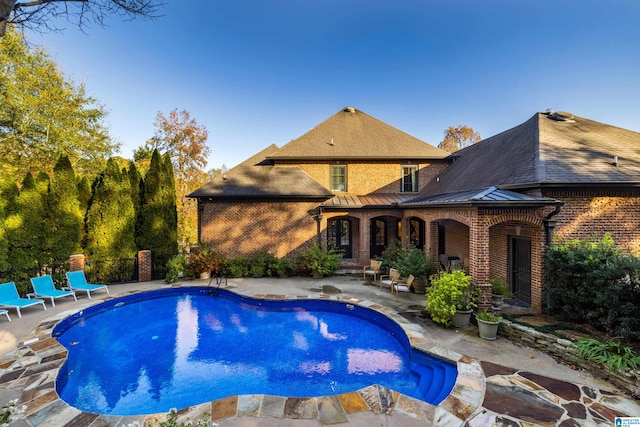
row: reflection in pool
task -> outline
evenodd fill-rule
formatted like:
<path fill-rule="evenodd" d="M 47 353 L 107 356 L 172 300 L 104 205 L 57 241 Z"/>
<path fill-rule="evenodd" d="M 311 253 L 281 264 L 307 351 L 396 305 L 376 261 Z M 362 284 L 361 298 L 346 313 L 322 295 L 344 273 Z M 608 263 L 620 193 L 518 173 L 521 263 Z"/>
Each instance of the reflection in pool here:
<path fill-rule="evenodd" d="M 177 288 L 138 294 L 99 304 L 64 320 L 54 329 L 54 335 L 69 351 L 67 364 L 60 371 L 56 388 L 63 401 L 83 411 L 119 415 L 128 415 L 164 412 L 174 407 L 181 408 L 233 395 L 265 394 L 295 397 L 312 397 L 339 394 L 378 384 L 436 405 L 449 394 L 457 374 L 454 365 L 411 349 L 407 337 L 397 324 L 379 313 L 362 307 L 324 300 L 273 301 L 251 299 L 221 290 L 212 296 L 206 288 Z"/>

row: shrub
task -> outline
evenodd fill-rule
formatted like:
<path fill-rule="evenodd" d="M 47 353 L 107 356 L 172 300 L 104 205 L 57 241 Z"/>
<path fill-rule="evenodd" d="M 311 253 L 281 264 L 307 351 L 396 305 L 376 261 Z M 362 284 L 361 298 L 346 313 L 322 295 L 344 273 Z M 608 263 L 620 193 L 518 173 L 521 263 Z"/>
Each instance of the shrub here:
<path fill-rule="evenodd" d="M 407 277 L 412 274 L 417 279 L 425 279 L 433 268 L 434 264 L 428 255 L 424 250 L 419 249 L 412 245 L 408 247 L 398 247 L 396 250 L 396 257 L 395 264 L 391 266 L 400 271 L 402 277 Z"/>
<path fill-rule="evenodd" d="M 510 299 L 513 295 L 511 291 L 507 282 L 501 279 L 497 278 L 493 278 L 493 279 L 488 280 L 492 287 L 492 293 L 496 295 L 501 295 Z"/>
<path fill-rule="evenodd" d="M 249 258 L 249 271 L 251 276 L 256 278 L 265 276 L 272 276 L 274 272 L 273 266 L 277 260 L 277 256 L 267 252 L 262 253 L 258 253 L 253 255 Z"/>
<path fill-rule="evenodd" d="M 613 336 L 618 336 L 626 340 L 640 340 L 640 318 L 637 314 L 640 310 L 640 261 L 616 246 L 610 235 L 606 234 L 601 241 L 573 240 L 552 245 L 547 252 L 545 260 L 545 284 L 546 290 L 544 298 L 546 311 L 558 319 L 578 323 L 586 323 Z"/>
<path fill-rule="evenodd" d="M 186 269 L 187 263 L 187 259 L 184 253 L 171 257 L 167 263 L 167 273 L 165 277 L 165 283 L 173 283 L 177 282 L 179 278 L 183 275 Z"/>
<path fill-rule="evenodd" d="M 228 259 L 227 264 L 227 272 L 228 276 L 232 278 L 236 278 L 247 277 L 249 274 L 249 259 L 243 256 L 239 256 L 232 258 Z"/>
<path fill-rule="evenodd" d="M 329 275 L 334 273 L 339 268 L 342 257 L 341 253 L 332 248 L 331 249 L 313 242 L 307 250 L 300 254 L 297 265 L 299 270 L 308 273 L 324 275 Z"/>
<path fill-rule="evenodd" d="M 486 309 L 485 310 L 476 314 L 476 318 L 487 322 L 497 322 L 501 321 L 502 317 L 491 312 Z"/>
<path fill-rule="evenodd" d="M 202 243 L 198 245 L 198 247 L 187 256 L 187 272 L 190 277 L 197 277 L 202 273 L 207 271 L 217 275 L 226 274 L 226 257 L 220 251 L 213 250 L 206 245 Z"/>
<path fill-rule="evenodd" d="M 471 278 L 462 271 L 459 270 L 451 272 L 443 271 L 430 277 L 431 286 L 426 289 L 426 308 L 434 322 L 449 325 L 451 317 L 458 310 L 469 310 L 477 306 L 479 292 L 476 286 L 471 282 Z"/>
<path fill-rule="evenodd" d="M 576 342 L 575 344 L 578 349 L 580 357 L 583 359 L 607 365 L 610 372 L 624 372 L 631 369 L 640 370 L 640 356 L 636 355 L 630 347 L 625 346 L 618 342 L 614 341 L 601 342 L 595 339 L 584 339 Z"/>

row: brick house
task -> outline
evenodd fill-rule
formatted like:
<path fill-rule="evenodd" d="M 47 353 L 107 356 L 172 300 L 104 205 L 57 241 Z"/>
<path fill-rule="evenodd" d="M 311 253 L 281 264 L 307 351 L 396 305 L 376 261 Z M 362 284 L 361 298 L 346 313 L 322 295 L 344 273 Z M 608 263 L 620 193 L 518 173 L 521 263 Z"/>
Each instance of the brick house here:
<path fill-rule="evenodd" d="M 189 195 L 198 199 L 199 239 L 233 256 L 269 251 L 279 256 L 294 256 L 313 240 L 328 243 L 345 251 L 343 263 L 365 265 L 395 239 L 427 249 L 435 260 L 459 259 L 477 284 L 487 290 L 490 277 L 506 279 L 518 298 L 541 311 L 544 249 L 555 235 L 562 238 L 580 238 L 607 231 L 621 244 L 635 250 L 640 249 L 640 204 L 638 192 L 640 180 L 640 134 L 564 113 L 538 113 L 520 125 L 450 155 L 352 107 L 346 107 L 305 134 L 280 148 L 272 145 Z"/>

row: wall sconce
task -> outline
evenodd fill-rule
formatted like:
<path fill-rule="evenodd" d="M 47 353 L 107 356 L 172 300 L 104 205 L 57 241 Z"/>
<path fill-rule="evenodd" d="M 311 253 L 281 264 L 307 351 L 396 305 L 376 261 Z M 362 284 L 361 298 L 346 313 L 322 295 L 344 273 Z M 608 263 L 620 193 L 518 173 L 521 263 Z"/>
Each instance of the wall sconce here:
<path fill-rule="evenodd" d="M 515 232 L 517 236 L 518 234 L 518 237 L 521 233 L 521 227 L 520 225 L 516 225 L 515 228 Z"/>

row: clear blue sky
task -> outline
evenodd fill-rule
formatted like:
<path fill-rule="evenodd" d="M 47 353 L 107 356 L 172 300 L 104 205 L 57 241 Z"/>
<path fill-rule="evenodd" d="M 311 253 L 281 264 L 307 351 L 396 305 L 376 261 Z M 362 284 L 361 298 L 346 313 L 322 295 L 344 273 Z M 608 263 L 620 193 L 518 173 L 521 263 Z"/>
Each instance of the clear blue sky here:
<path fill-rule="evenodd" d="M 156 113 L 186 109 L 209 133 L 210 159 L 208 167 L 231 167 L 273 143 L 281 147 L 349 104 L 435 146 L 440 142 L 447 126 L 469 125 L 486 138 L 524 122 L 536 112 L 550 108 L 640 132 L 640 0 L 591 1 L 437 0 L 169 0 L 163 17 L 150 21 L 123 22 L 117 17 L 109 18 L 105 29 L 95 25 L 81 32 L 70 23 L 63 33 L 27 34 L 29 41 L 43 45 L 70 78 L 86 84 L 89 94 L 98 98 L 109 110 L 108 123 L 112 136 L 122 144 L 121 156 L 132 158 L 132 151 L 153 135 Z"/>

